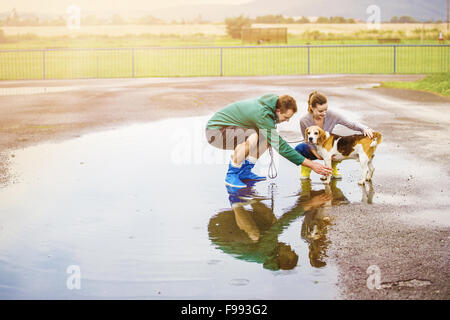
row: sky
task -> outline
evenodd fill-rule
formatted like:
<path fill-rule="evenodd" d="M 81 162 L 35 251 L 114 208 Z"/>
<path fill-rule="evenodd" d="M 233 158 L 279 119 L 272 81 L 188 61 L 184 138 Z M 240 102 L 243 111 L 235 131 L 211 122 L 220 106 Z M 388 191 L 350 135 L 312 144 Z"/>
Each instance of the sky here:
<path fill-rule="evenodd" d="M 18 12 L 22 11 L 31 12 L 40 12 L 65 14 L 67 8 L 71 5 L 75 5 L 81 8 L 82 11 L 111 11 L 120 12 L 125 15 L 129 12 L 134 12 L 142 10 L 150 11 L 155 9 L 171 7 L 172 6 L 192 4 L 202 4 L 206 3 L 211 4 L 239 4 L 251 2 L 251 0 L 162 0 L 78 0 L 0 0 L 0 12 L 11 11 L 14 7 Z"/>

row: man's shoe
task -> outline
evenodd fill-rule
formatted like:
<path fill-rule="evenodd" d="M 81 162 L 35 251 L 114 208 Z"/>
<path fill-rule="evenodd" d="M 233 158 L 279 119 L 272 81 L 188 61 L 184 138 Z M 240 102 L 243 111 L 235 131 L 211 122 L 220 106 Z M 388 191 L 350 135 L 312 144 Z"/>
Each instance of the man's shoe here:
<path fill-rule="evenodd" d="M 248 160 L 245 160 L 243 164 L 242 165 L 242 170 L 239 175 L 239 178 L 242 180 L 266 180 L 266 177 L 257 175 L 250 171 L 256 165 Z"/>
<path fill-rule="evenodd" d="M 244 188 L 248 186 L 240 180 L 239 175 L 243 169 L 243 165 L 240 166 L 242 167 L 234 167 L 230 162 L 228 170 L 226 175 L 225 182 L 226 185 L 237 188 Z"/>

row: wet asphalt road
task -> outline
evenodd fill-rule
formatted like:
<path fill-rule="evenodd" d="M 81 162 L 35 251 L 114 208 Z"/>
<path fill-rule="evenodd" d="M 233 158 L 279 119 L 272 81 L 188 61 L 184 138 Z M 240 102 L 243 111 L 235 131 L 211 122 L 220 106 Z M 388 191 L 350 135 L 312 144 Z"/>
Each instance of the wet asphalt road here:
<path fill-rule="evenodd" d="M 9 88 L 25 87 L 24 94 L 3 94 L 0 99 L 3 110 L 1 120 L 2 128 L 1 149 L 2 163 L 0 183 L 7 189 L 14 181 L 14 164 L 9 165 L 16 149 L 50 140 L 73 138 L 88 132 L 121 127 L 131 123 L 151 121 L 172 116 L 207 115 L 230 102 L 267 93 L 290 94 L 296 98 L 301 112 L 306 108 L 304 101 L 311 90 L 319 90 L 328 96 L 330 108 L 335 108 L 352 118 L 362 122 L 383 133 L 384 141 L 377 151 L 373 188 L 366 193 L 356 185 L 358 166 L 350 161 L 342 163 L 341 170 L 344 176 L 341 189 L 348 200 L 344 205 L 338 205 L 326 212 L 332 221 L 327 233 L 326 264 L 337 269 L 337 294 L 333 297 L 348 299 L 449 299 L 449 285 L 450 228 L 448 191 L 450 186 L 448 162 L 450 156 L 449 125 L 450 99 L 426 93 L 392 89 L 370 88 L 380 81 L 396 79 L 414 79 L 418 77 L 386 76 L 313 76 L 309 77 L 269 77 L 263 78 L 112 80 L 2 82 L 3 93 L 11 93 Z M 376 266 L 380 272 L 380 289 L 369 290 L 367 283 L 369 266 Z M 291 122 L 278 128 L 289 139 L 298 139 L 298 126 L 294 118 Z M 302 190 L 300 182 L 293 180 L 287 185 L 278 185 L 289 190 Z M 47 87 L 71 87 L 42 94 L 35 91 Z M 292 174 L 285 171 L 283 162 L 279 174 Z M 293 175 L 299 172 L 291 169 Z"/>

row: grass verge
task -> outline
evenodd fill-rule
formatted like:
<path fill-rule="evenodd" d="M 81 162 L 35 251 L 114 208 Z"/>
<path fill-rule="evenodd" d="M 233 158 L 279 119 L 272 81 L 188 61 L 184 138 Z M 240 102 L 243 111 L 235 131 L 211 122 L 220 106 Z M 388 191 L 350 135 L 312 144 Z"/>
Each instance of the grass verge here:
<path fill-rule="evenodd" d="M 436 93 L 443 96 L 450 97 L 450 72 L 445 73 L 441 73 L 428 75 L 424 79 L 411 82 L 383 82 L 380 87 L 396 88 L 418 90 L 425 91 L 429 92 Z"/>

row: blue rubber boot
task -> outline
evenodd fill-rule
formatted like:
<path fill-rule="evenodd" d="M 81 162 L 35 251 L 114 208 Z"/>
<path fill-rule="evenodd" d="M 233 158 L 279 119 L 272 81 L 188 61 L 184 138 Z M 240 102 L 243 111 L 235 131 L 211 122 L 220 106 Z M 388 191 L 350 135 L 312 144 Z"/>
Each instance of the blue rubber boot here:
<path fill-rule="evenodd" d="M 248 160 L 245 160 L 243 164 L 242 165 L 242 170 L 239 176 L 240 179 L 243 180 L 257 180 L 261 181 L 262 180 L 266 180 L 266 177 L 262 176 L 259 176 L 251 172 L 251 169 L 256 165 Z"/>
<path fill-rule="evenodd" d="M 225 184 L 232 187 L 239 188 L 243 188 L 247 187 L 247 185 L 241 181 L 240 177 L 239 176 L 244 167 L 242 163 L 241 167 L 235 167 L 231 164 L 231 160 L 230 162 L 227 174 L 225 180 Z"/>

